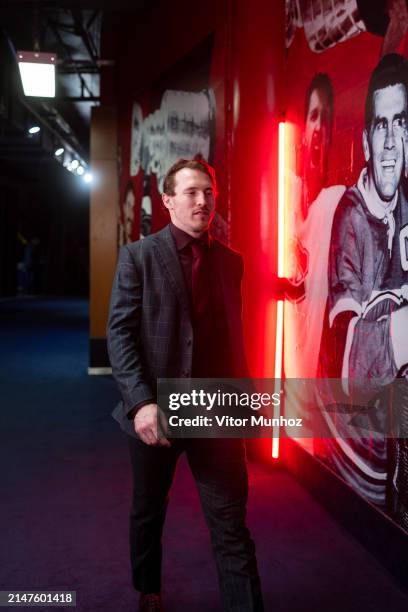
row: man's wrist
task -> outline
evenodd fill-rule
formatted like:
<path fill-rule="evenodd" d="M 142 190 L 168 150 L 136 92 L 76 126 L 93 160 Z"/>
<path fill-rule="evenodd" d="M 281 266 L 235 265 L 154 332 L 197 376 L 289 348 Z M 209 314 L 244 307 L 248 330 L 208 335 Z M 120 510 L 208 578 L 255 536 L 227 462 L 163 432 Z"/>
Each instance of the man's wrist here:
<path fill-rule="evenodd" d="M 144 406 L 155 402 L 154 398 L 146 400 L 140 402 L 133 407 L 128 413 L 128 416 L 127 414 L 129 420 L 133 420 L 139 410 Z"/>

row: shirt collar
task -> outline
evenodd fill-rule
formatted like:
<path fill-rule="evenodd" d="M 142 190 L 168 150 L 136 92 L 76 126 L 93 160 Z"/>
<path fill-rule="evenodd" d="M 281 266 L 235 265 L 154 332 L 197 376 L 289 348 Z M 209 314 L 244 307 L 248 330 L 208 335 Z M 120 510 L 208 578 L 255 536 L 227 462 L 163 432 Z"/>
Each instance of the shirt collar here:
<path fill-rule="evenodd" d="M 361 173 L 357 183 L 357 186 L 370 213 L 378 219 L 383 220 L 387 226 L 388 246 L 390 258 L 392 254 L 392 247 L 396 224 L 393 212 L 397 204 L 398 198 L 398 189 L 396 192 L 394 197 L 386 207 L 385 207 L 377 201 L 370 198 L 366 188 L 368 179 L 367 168 L 364 168 Z"/>
<path fill-rule="evenodd" d="M 180 251 L 192 242 L 196 240 L 206 246 L 209 246 L 210 241 L 208 231 L 205 231 L 199 239 L 194 238 L 170 222 L 170 230 L 175 241 L 177 250 Z"/>
<path fill-rule="evenodd" d="M 366 205 L 371 214 L 375 217 L 381 220 L 390 215 L 394 210 L 397 204 L 398 194 L 398 189 L 396 192 L 393 199 L 385 206 L 376 201 L 369 197 L 367 190 L 367 185 L 368 177 L 367 168 L 363 168 L 362 172 L 360 174 L 357 184 L 359 190 L 362 195 Z"/>

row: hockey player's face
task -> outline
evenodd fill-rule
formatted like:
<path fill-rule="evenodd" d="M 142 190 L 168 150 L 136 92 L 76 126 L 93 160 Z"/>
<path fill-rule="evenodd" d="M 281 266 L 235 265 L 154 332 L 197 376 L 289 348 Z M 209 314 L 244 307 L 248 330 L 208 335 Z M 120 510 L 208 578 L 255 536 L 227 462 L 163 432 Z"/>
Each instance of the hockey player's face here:
<path fill-rule="evenodd" d="M 406 134 L 407 102 L 406 88 L 401 84 L 396 84 L 374 92 L 373 101 L 373 119 L 368 137 L 368 150 L 366 150 L 366 157 L 369 161 L 369 165 L 378 195 L 385 202 L 391 201 L 398 189 L 404 162 L 403 144 Z"/>
<path fill-rule="evenodd" d="M 178 227 L 191 235 L 198 235 L 207 229 L 212 217 L 215 205 L 215 196 L 212 181 L 208 175 L 198 170 L 187 168 L 183 168 L 176 173 L 175 178 L 175 194 L 172 196 L 163 195 L 163 202 L 169 211 L 172 222 Z"/>
<path fill-rule="evenodd" d="M 314 89 L 311 94 L 307 112 L 304 137 L 306 160 L 306 171 L 323 177 L 325 171 L 329 146 L 330 132 L 330 108 L 327 93 L 318 89 Z"/>

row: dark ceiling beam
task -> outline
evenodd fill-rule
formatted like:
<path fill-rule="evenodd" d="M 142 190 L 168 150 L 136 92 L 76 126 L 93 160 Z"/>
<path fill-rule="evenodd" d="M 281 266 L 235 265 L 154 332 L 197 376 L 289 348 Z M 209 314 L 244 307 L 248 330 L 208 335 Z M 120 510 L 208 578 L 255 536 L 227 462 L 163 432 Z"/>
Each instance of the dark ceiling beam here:
<path fill-rule="evenodd" d="M 96 67 L 92 62 L 90 62 L 87 60 L 72 59 L 72 61 L 66 60 L 58 61 L 57 65 L 58 73 L 61 74 L 74 74 L 79 71 L 83 74 L 99 74 L 102 67 L 112 67 L 116 64 L 114 60 L 106 60 L 98 59 Z"/>
<path fill-rule="evenodd" d="M 57 69 L 58 69 L 58 74 L 77 74 L 78 70 L 83 74 L 100 74 L 100 69 L 91 65 L 87 66 L 79 66 L 72 64 L 74 65 L 59 65 Z"/>
<path fill-rule="evenodd" d="M 94 42 L 89 32 L 85 28 L 83 24 L 82 17 L 81 9 L 77 8 L 70 10 L 73 18 L 77 33 L 81 38 L 88 52 L 90 58 L 94 65 L 97 66 L 98 57 L 98 53 Z"/>
<path fill-rule="evenodd" d="M 58 96 L 55 98 L 57 101 L 68 102 L 100 102 L 101 98 L 97 96 Z"/>
<path fill-rule="evenodd" d="M 98 7 L 97 9 L 95 9 L 88 21 L 86 25 L 86 28 L 89 30 L 92 25 L 94 21 L 101 11 Z"/>
<path fill-rule="evenodd" d="M 81 90 L 87 90 L 90 96 L 94 95 L 88 86 L 82 76 L 80 69 L 74 61 L 71 56 L 68 50 L 58 29 L 49 19 L 48 21 L 49 26 L 63 51 L 65 58 L 65 60 L 69 62 L 72 66 L 76 66 L 76 74 L 77 74 L 81 84 Z"/>

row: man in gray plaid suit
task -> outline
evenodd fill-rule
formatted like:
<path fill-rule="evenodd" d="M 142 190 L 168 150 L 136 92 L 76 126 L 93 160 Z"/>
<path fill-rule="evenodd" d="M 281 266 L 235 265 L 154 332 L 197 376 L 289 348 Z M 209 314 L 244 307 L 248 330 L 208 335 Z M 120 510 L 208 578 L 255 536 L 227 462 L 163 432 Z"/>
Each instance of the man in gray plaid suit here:
<path fill-rule="evenodd" d="M 155 234 L 121 248 L 112 293 L 108 330 L 108 348 L 114 376 L 123 398 L 112 414 L 128 434 L 133 475 L 133 496 L 130 520 L 130 543 L 133 586 L 141 593 L 139 610 L 161 610 L 161 539 L 170 488 L 179 455 L 185 452 L 199 491 L 202 506 L 210 532 L 218 573 L 224 611 L 262 612 L 263 604 L 255 554 L 255 547 L 245 523 L 248 484 L 244 443 L 239 439 L 183 439 L 170 441 L 159 435 L 156 378 L 222 378 L 247 376 L 241 320 L 241 284 L 243 265 L 241 256 L 208 235 L 208 227 L 214 213 L 216 186 L 214 170 L 205 160 L 179 160 L 170 168 L 164 180 L 163 202 L 170 214 L 171 223 Z"/>

